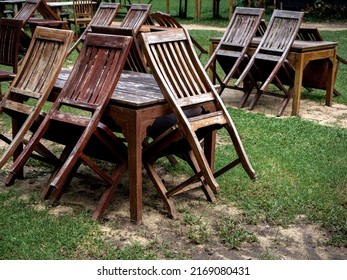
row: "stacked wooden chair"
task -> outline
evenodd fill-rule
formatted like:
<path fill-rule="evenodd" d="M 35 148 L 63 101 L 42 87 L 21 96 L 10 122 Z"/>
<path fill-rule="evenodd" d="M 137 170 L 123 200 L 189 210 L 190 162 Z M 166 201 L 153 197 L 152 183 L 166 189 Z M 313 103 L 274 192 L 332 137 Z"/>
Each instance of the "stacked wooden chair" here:
<path fill-rule="evenodd" d="M 30 43 L 31 37 L 34 32 L 34 29 L 38 26 L 48 27 L 61 28 L 68 29 L 64 21 L 61 21 L 59 17 L 48 5 L 45 0 L 26 0 L 19 11 L 14 17 L 14 19 L 23 20 L 23 27 L 21 37 L 21 50 L 26 50 Z M 31 28 L 31 34 L 29 34 L 24 30 L 24 26 L 31 20 L 33 21 Z M 43 18 L 32 18 L 38 12 Z"/>
<path fill-rule="evenodd" d="M 29 136 L 29 130 L 37 127 L 37 123 L 42 117 L 40 117 L 41 110 L 45 103 L 53 87 L 55 81 L 65 60 L 66 55 L 71 42 L 73 33 L 66 30 L 55 30 L 39 27 L 36 30 L 28 50 L 25 56 L 20 69 L 6 94 L 0 104 L 0 114 L 4 113 L 11 117 L 13 125 L 12 129 L 13 133 L 13 138 L 11 139 L 2 134 L 0 138 L 9 145 L 2 154 L 0 160 L 0 168 L 4 166 L 9 159 Z M 50 158 L 49 153 L 43 153 L 46 159 Z"/>
<path fill-rule="evenodd" d="M 96 26 L 92 26 L 92 32 L 94 33 L 111 34 L 116 35 L 129 36 L 133 38 L 133 40 L 124 68 L 124 70 L 128 70 L 136 72 L 147 73 L 148 73 L 148 69 L 145 62 L 143 58 L 142 52 L 140 48 L 139 43 L 132 28 L 120 27 L 112 27 Z"/>
<path fill-rule="evenodd" d="M 40 144 L 43 139 L 49 140 L 64 146 L 63 151 L 56 158 L 51 176 L 42 194 L 43 198 L 48 198 L 52 195 L 52 203 L 58 201 L 77 172 L 82 163 L 89 167 L 106 185 L 104 192 L 93 215 L 93 219 L 98 219 L 102 216 L 123 173 L 127 166 L 127 148 L 119 138 L 104 124 L 100 121 L 120 77 L 132 41 L 130 37 L 88 33 L 85 40 L 79 56 L 61 92 L 39 127 L 21 153 L 16 159 L 6 180 L 6 184 L 12 184 L 27 161 L 29 157 Z M 115 163 L 115 167 L 111 173 L 104 169 L 99 160 Z"/>
<path fill-rule="evenodd" d="M 202 66 L 196 53 L 187 30 L 178 29 L 174 30 L 148 33 L 142 33 L 144 51 L 149 65 L 158 84 L 174 115 L 162 117 L 149 129 L 148 134 L 154 139 L 143 150 L 143 157 L 144 165 L 159 193 L 168 207 L 170 215 L 175 218 L 177 213 L 172 197 L 176 194 L 188 191 L 193 187 L 200 187 L 211 202 L 215 200 L 214 194 L 219 191 L 219 186 L 215 178 L 240 163 L 250 178 L 255 179 L 255 173 L 248 159 L 239 135 L 233 122 L 224 105 Z M 194 171 L 194 175 L 175 187 L 169 188 L 163 183 L 154 166 L 155 160 L 168 155 L 176 155 L 187 161 Z M 213 136 L 216 131 L 225 128 L 230 138 L 232 145 L 236 152 L 236 158 L 231 160 L 228 164 L 217 172 L 213 172 L 214 151 Z"/>
<path fill-rule="evenodd" d="M 70 55 L 75 49 L 79 52 L 80 50 L 79 45 L 84 42 L 85 37 L 88 32 L 91 32 L 91 26 L 107 26 L 111 25 L 112 22 L 116 16 L 118 12 L 120 7 L 120 3 L 110 3 L 102 2 L 99 6 L 93 17 L 83 32 L 75 42 L 71 48 L 70 49 L 68 55 Z"/>
<path fill-rule="evenodd" d="M 264 34 L 258 46 L 247 65 L 235 84 L 236 86 L 240 86 L 242 82 L 249 79 L 257 90 L 248 108 L 252 110 L 263 93 L 282 98 L 282 101 L 277 112 L 277 116 L 281 116 L 283 113 L 292 95 L 294 83 L 294 77 L 295 71 L 288 61 L 287 56 L 295 39 L 296 39 L 304 14 L 303 12 L 299 12 L 279 10 L 274 10 L 272 16 Z M 272 91 L 268 91 L 270 84 L 274 84 L 281 92 Z M 250 94 L 250 90 L 244 99 L 245 103 Z"/>
<path fill-rule="evenodd" d="M 178 28 L 183 28 L 183 26 L 172 16 L 168 14 L 161 12 L 156 12 L 151 14 L 151 18 L 155 21 L 161 26 L 165 27 Z M 203 54 L 208 54 L 208 51 L 206 50 L 191 36 L 191 39 L 194 45 L 197 49 L 199 51 L 198 55 L 200 59 L 202 55 Z"/>
<path fill-rule="evenodd" d="M 219 83 L 219 94 L 222 94 L 225 88 L 236 88 L 229 85 L 231 79 L 237 77 L 242 72 L 249 60 L 249 56 L 247 52 L 254 37 L 259 27 L 264 13 L 264 9 L 256 8 L 247 8 L 237 7 L 234 12 L 232 17 L 224 34 L 214 52 L 211 56 L 205 67 L 205 70 L 210 70 L 217 79 Z M 245 92 L 244 96 L 240 103 L 240 107 L 244 103 L 244 99 L 252 89 L 245 86 L 243 89 Z M 224 77 L 221 77 L 218 73 L 218 66 L 220 66 L 224 73 Z"/>
<path fill-rule="evenodd" d="M 20 10 L 18 12 L 14 17 L 14 19 L 20 20 L 23 22 L 23 26 L 21 34 L 20 43 L 21 50 L 24 52 L 28 47 L 30 43 L 31 37 L 24 29 L 24 27 L 27 23 L 30 18 L 34 14 L 37 9 L 39 5 L 41 0 L 27 0 L 22 6 Z"/>
<path fill-rule="evenodd" d="M 149 16 L 150 15 L 151 5 L 149 4 L 132 4 L 124 18 L 120 24 L 120 27 L 124 27 L 133 29 L 135 35 L 137 36 L 142 26 Z"/>
<path fill-rule="evenodd" d="M 327 85 L 328 77 L 328 67 L 332 62 L 328 59 L 321 59 L 323 60 L 312 61 L 305 67 L 303 75 L 303 84 L 306 88 L 310 89 L 311 88 L 326 89 Z M 324 41 L 324 39 L 317 28 L 306 28 L 300 27 L 297 38 L 298 40 L 313 41 Z M 334 78 L 333 85 L 335 83 L 339 68 L 342 64 L 347 65 L 347 60 L 336 54 L 336 66 L 334 72 Z M 341 94 L 335 87 L 333 92 L 336 97 Z"/>
<path fill-rule="evenodd" d="M 23 23 L 21 20 L 10 19 L 2 18 L 0 21 L 0 65 L 7 66 L 13 68 L 10 70 L 0 69 L 0 83 L 5 82 L 11 82 L 15 77 L 18 70 L 18 66 L 19 44 L 21 31 Z M 2 98 L 1 83 L 0 85 L 0 101 Z"/>

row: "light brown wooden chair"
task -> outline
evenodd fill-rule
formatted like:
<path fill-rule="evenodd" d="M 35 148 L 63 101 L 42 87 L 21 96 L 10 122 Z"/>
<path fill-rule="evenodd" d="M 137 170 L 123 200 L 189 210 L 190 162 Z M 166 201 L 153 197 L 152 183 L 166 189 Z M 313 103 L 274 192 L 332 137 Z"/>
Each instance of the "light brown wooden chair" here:
<path fill-rule="evenodd" d="M 263 36 L 258 46 L 244 70 L 234 85 L 239 86 L 246 78 L 251 80 L 256 90 L 256 92 L 248 108 L 252 110 L 262 94 L 268 94 L 282 98 L 282 101 L 276 115 L 281 117 L 291 97 L 294 84 L 294 75 L 295 71 L 286 58 L 297 35 L 304 15 L 304 13 L 300 12 L 280 10 L 274 10 L 269 23 Z M 282 93 L 271 91 L 267 91 L 270 84 L 274 84 Z M 245 103 L 250 94 L 249 90 L 244 99 Z"/>
<path fill-rule="evenodd" d="M 93 215 L 93 219 L 97 219 L 102 216 L 121 177 L 127 166 L 127 148 L 119 138 L 104 124 L 100 121 L 120 77 L 132 41 L 130 37 L 88 33 L 79 56 L 61 92 L 39 127 L 22 152 L 15 161 L 6 180 L 6 184 L 12 184 L 18 173 L 23 167 L 30 156 L 43 138 L 63 145 L 64 149 L 57 158 L 51 176 L 43 193 L 43 197 L 48 198 L 52 193 L 52 202 L 58 201 L 73 177 L 77 173 L 79 166 L 83 163 L 91 169 L 106 185 L 104 192 Z M 104 169 L 102 164 L 95 159 L 115 163 L 115 168 L 111 173 Z"/>
<path fill-rule="evenodd" d="M 4 165 L 22 143 L 35 122 L 38 118 L 42 108 L 46 101 L 54 85 L 56 79 L 65 60 L 65 58 L 71 42 L 73 33 L 66 30 L 55 30 L 39 27 L 35 32 L 29 48 L 25 56 L 20 69 L 6 94 L 0 104 L 0 113 L 4 113 L 11 117 L 16 124 L 12 129 L 14 134 L 13 139 L 9 139 L 3 135 L 0 138 L 9 144 L 1 156 L 0 163 L 0 169 Z"/>
<path fill-rule="evenodd" d="M 84 42 L 85 37 L 88 32 L 91 32 L 91 27 L 92 25 L 99 26 L 107 26 L 111 25 L 112 22 L 116 16 L 118 12 L 120 7 L 120 3 L 110 3 L 102 2 L 99 6 L 92 19 L 83 32 L 76 41 L 70 49 L 68 55 L 70 55 L 75 49 L 79 52 L 80 50 L 79 45 Z"/>
<path fill-rule="evenodd" d="M 93 11 L 93 5 L 92 0 L 73 0 L 73 18 L 68 18 L 67 21 L 70 29 L 71 29 L 73 24 L 75 28 L 75 37 L 78 38 L 80 33 L 80 29 L 81 27 L 86 28 L 89 23 L 90 23 L 92 19 L 94 14 Z"/>
<path fill-rule="evenodd" d="M 235 126 L 224 105 L 202 66 L 196 53 L 187 30 L 179 29 L 175 30 L 147 33 L 142 33 L 144 51 L 151 70 L 164 96 L 173 112 L 173 116 L 166 116 L 158 120 L 159 126 L 159 130 L 164 131 L 158 133 L 158 129 L 152 127 L 148 132 L 154 140 L 144 147 L 143 153 L 144 165 L 159 193 L 168 207 L 171 216 L 176 218 L 177 214 L 172 198 L 175 194 L 187 191 L 192 187 L 201 187 L 209 201 L 215 201 L 214 193 L 219 192 L 219 186 L 215 178 L 240 163 L 250 178 L 255 179 L 255 173 L 249 161 Z M 171 189 L 167 189 L 155 169 L 154 164 L 157 159 L 172 154 L 181 157 L 187 161 L 195 172 L 193 176 Z M 226 129 L 236 153 L 236 159 L 231 159 L 231 162 L 217 172 L 213 173 L 212 169 L 214 157 L 208 150 L 214 151 L 214 145 L 208 145 L 215 131 L 224 128 Z"/>
<path fill-rule="evenodd" d="M 0 65 L 7 66 L 13 69 L 7 69 L 9 70 L 0 69 L 0 83 L 5 82 L 11 82 L 15 77 L 18 70 L 18 66 L 19 44 L 21 31 L 23 23 L 21 20 L 10 19 L 2 18 L 0 21 Z M 0 85 L 0 101 L 2 98 L 1 83 Z"/>
<path fill-rule="evenodd" d="M 183 28 L 183 26 L 172 16 L 166 13 L 165 13 L 158 11 L 159 12 L 151 13 L 150 17 L 160 25 L 158 26 L 177 28 Z M 208 54 L 208 51 L 203 48 L 195 39 L 195 38 L 191 36 L 191 39 L 194 45 L 197 49 L 199 51 L 198 54 L 199 58 L 201 58 L 202 54 Z"/>
<path fill-rule="evenodd" d="M 124 18 L 120 24 L 120 27 L 124 27 L 133 29 L 135 36 L 139 33 L 141 27 L 149 16 L 151 8 L 151 4 L 132 4 L 127 12 L 127 13 Z"/>
<path fill-rule="evenodd" d="M 214 52 L 211 56 L 205 67 L 205 70 L 211 70 L 219 83 L 219 87 L 218 91 L 221 95 L 225 88 L 236 88 L 233 86 L 229 85 L 231 79 L 237 77 L 243 70 L 249 59 L 247 52 L 254 36 L 258 29 L 264 13 L 264 9 L 258 8 L 247 8 L 237 7 L 234 12 L 232 17 L 224 34 Z M 218 66 L 220 66 L 224 73 L 224 77 L 221 77 L 218 73 Z M 245 92 L 244 97 L 247 96 L 247 92 L 253 88 L 242 87 Z M 240 106 L 244 103 L 243 98 L 240 103 Z"/>
<path fill-rule="evenodd" d="M 124 70 L 128 70 L 136 72 L 147 73 L 149 72 L 147 68 L 146 64 L 144 61 L 143 55 L 141 50 L 137 39 L 132 28 L 120 27 L 112 27 L 96 26 L 92 26 L 92 32 L 96 33 L 109 34 L 127 36 L 133 37 L 133 41 L 124 67 Z"/>

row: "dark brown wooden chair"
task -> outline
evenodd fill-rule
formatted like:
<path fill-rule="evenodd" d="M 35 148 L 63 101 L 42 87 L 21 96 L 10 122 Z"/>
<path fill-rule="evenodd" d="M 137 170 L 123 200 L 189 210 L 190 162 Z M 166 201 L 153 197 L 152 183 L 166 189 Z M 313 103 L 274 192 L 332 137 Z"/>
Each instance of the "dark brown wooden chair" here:
<path fill-rule="evenodd" d="M 305 67 L 303 75 L 303 85 L 307 88 L 311 88 L 326 89 L 327 85 L 328 77 L 328 70 L 329 66 L 332 62 L 328 59 L 321 59 L 323 60 L 312 61 Z M 298 40 L 313 41 L 325 41 L 317 28 L 306 28 L 300 27 L 297 37 Z M 341 56 L 337 55 L 336 58 L 336 66 L 334 74 L 334 79 L 333 83 L 335 83 L 339 68 L 341 64 L 347 65 L 347 60 L 342 58 Z M 336 97 L 341 94 L 335 87 L 333 92 Z"/>
<path fill-rule="evenodd" d="M 304 13 L 291 11 L 278 10 L 274 10 L 271 18 L 264 35 L 249 62 L 235 84 L 236 86 L 240 86 L 241 82 L 247 78 L 251 79 L 253 84 L 256 89 L 256 93 L 248 108 L 252 110 L 263 93 L 279 97 L 283 99 L 277 113 L 277 117 L 282 115 L 291 97 L 294 83 L 294 69 L 286 59 L 292 45 L 298 33 Z M 283 94 L 272 91 L 267 91 L 270 84 L 274 84 Z M 244 99 L 245 103 L 250 94 L 249 90 Z"/>
<path fill-rule="evenodd" d="M 0 83 L 4 82 L 8 82 L 12 81 L 15 77 L 18 70 L 18 61 L 19 43 L 21 31 L 23 23 L 21 20 L 10 19 L 2 18 L 0 21 L 0 65 L 7 66 L 13 69 L 4 70 L 6 69 L 0 69 Z M 2 98 L 1 83 L 0 85 L 0 101 Z"/>
<path fill-rule="evenodd" d="M 83 32 L 76 41 L 70 49 L 68 55 L 70 55 L 75 49 L 79 52 L 80 50 L 79 45 L 84 42 L 85 37 L 88 32 L 91 32 L 91 27 L 92 25 L 99 26 L 107 26 L 111 25 L 112 22 L 116 16 L 118 12 L 120 7 L 120 3 L 110 3 L 102 2 L 99 6 L 92 19 Z"/>
<path fill-rule="evenodd" d="M 40 0 L 26 0 L 22 7 L 14 17 L 14 19 L 18 19 L 23 21 L 23 27 L 27 24 L 30 24 L 31 34 L 28 34 L 23 28 L 22 31 L 20 43 L 21 43 L 21 49 L 25 54 L 25 50 L 29 47 L 31 36 L 34 32 L 35 28 L 38 26 L 68 29 L 66 22 L 60 20 L 59 16 L 49 7 L 46 1 Z M 34 17 L 36 13 L 41 15 L 42 18 Z"/>
<path fill-rule="evenodd" d="M 24 27 L 27 23 L 29 19 L 33 16 L 39 5 L 41 0 L 27 0 L 22 6 L 20 10 L 18 12 L 14 17 L 14 19 L 21 20 L 22 20 L 23 24 L 20 41 L 21 51 L 24 53 L 26 49 L 27 49 L 29 45 L 31 40 L 31 36 L 24 30 Z"/>
<path fill-rule="evenodd" d="M 124 27 L 133 29 L 135 36 L 139 33 L 141 27 L 144 23 L 150 14 L 151 6 L 150 4 L 132 4 L 124 18 L 120 24 L 120 27 Z"/>
<path fill-rule="evenodd" d="M 97 33 L 109 34 L 127 36 L 133 37 L 133 40 L 132 45 L 130 50 L 125 64 L 124 69 L 136 72 L 148 73 L 148 70 L 146 65 L 144 61 L 143 55 L 141 50 L 137 39 L 132 28 L 120 27 L 112 27 L 96 26 L 92 26 L 92 32 Z"/>
<path fill-rule="evenodd" d="M 166 27 L 179 28 L 183 28 L 183 26 L 172 16 L 168 14 L 159 11 L 151 14 L 151 18 L 155 21 L 161 26 Z M 191 39 L 194 45 L 198 50 L 199 51 L 198 54 L 199 58 L 201 58 L 202 54 L 208 54 L 208 51 L 206 50 L 191 36 Z"/>
<path fill-rule="evenodd" d="M 143 153 L 144 165 L 158 191 L 167 205 L 171 216 L 175 218 L 177 214 L 172 199 L 173 195 L 187 191 L 192 187 L 201 187 L 209 200 L 215 201 L 214 193 L 219 192 L 219 186 L 215 178 L 240 163 L 249 176 L 254 179 L 255 173 L 244 150 L 243 145 L 231 118 L 200 62 L 194 48 L 187 30 L 183 29 L 148 33 L 142 33 L 144 51 L 148 62 L 155 78 L 162 92 L 173 112 L 172 116 L 166 116 L 158 120 L 160 133 L 154 126 L 148 132 L 154 140 L 144 147 Z M 172 154 L 182 157 L 189 163 L 195 174 L 190 178 L 170 190 L 165 186 L 154 167 L 154 163 L 158 158 Z M 231 139 L 232 144 L 235 149 L 237 155 L 235 159 L 217 172 L 213 173 L 212 169 L 214 157 L 205 155 L 210 148 L 213 155 L 214 145 L 208 145 L 215 131 L 224 128 L 226 129 Z M 196 181 L 198 185 L 194 185 Z"/>
<path fill-rule="evenodd" d="M 256 33 L 262 19 L 264 13 L 264 9 L 252 8 L 245 8 L 237 7 L 234 12 L 232 17 L 224 34 L 214 52 L 211 56 L 205 67 L 205 70 L 211 70 L 218 81 L 220 86 L 218 91 L 221 95 L 225 88 L 236 88 L 229 85 L 231 79 L 240 74 L 249 60 L 249 56 L 247 55 L 247 51 L 255 34 Z M 224 77 L 220 77 L 217 70 L 219 65 L 224 72 Z M 246 92 L 251 89 L 244 88 L 242 89 Z"/>
<path fill-rule="evenodd" d="M 75 34 L 76 38 L 78 38 L 80 33 L 80 27 L 81 27 L 85 28 L 91 21 L 93 17 L 94 13 L 93 12 L 93 5 L 92 0 L 73 0 L 73 18 L 68 18 L 67 21 L 71 30 L 73 24 L 75 28 Z"/>
<path fill-rule="evenodd" d="M 102 179 L 107 186 L 93 215 L 93 219 L 97 219 L 102 216 L 121 177 L 127 166 L 127 148 L 119 138 L 104 124 L 100 120 L 113 93 L 122 71 L 132 41 L 130 37 L 88 33 L 79 56 L 61 92 L 39 127 L 22 152 L 15 161 L 6 180 L 6 184 L 12 184 L 18 173 L 25 164 L 29 157 L 43 138 L 65 146 L 56 162 L 51 176 L 43 193 L 43 197 L 48 198 L 52 193 L 52 202 L 56 202 L 60 198 L 73 176 L 77 174 L 79 166 L 83 163 Z M 110 174 L 95 158 L 117 164 Z"/>
<path fill-rule="evenodd" d="M 29 130 L 38 118 L 42 108 L 46 101 L 53 87 L 55 80 L 58 76 L 64 61 L 71 42 L 73 33 L 66 30 L 55 30 L 39 27 L 35 32 L 32 40 L 19 71 L 6 94 L 0 104 L 0 113 L 4 113 L 11 117 L 13 122 L 16 121 L 13 130 L 14 135 L 13 139 L 9 139 L 2 134 L 0 138 L 10 145 L 3 152 L 0 161 L 0 169 L 4 165 L 22 143 Z"/>

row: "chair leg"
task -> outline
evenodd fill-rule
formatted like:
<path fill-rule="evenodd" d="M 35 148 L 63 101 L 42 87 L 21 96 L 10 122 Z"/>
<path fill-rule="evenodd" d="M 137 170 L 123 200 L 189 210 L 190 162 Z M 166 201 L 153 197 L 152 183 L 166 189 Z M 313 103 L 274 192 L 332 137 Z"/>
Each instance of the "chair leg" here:
<path fill-rule="evenodd" d="M 168 207 L 169 215 L 172 219 L 176 219 L 177 217 L 177 211 L 171 198 L 166 195 L 167 191 L 166 187 L 165 187 L 157 173 L 152 163 L 145 161 L 144 166 L 148 174 L 155 186 L 158 192 L 167 206 Z"/>
<path fill-rule="evenodd" d="M 253 110 L 255 106 L 260 98 L 262 94 L 263 93 L 258 90 L 252 100 L 248 108 L 249 110 Z"/>
<path fill-rule="evenodd" d="M 278 117 L 282 116 L 287 105 L 292 96 L 293 88 L 294 87 L 290 87 L 287 92 L 285 97 L 283 99 L 281 103 L 277 113 L 277 117 Z"/>
<path fill-rule="evenodd" d="M 126 171 L 127 165 L 128 164 L 124 163 L 118 166 L 117 166 L 112 175 L 112 178 L 113 184 L 105 190 L 100 200 L 99 201 L 97 206 L 93 214 L 92 218 L 93 220 L 97 220 L 101 218 L 104 214 L 105 211 L 108 206 L 121 178 L 125 171 Z"/>
<path fill-rule="evenodd" d="M 54 169 L 51 173 L 49 180 L 47 182 L 43 192 L 42 191 L 41 197 L 44 199 L 48 199 L 48 198 L 52 193 L 54 189 L 54 188 L 51 187 L 51 183 L 52 181 L 55 177 L 62 165 L 66 160 L 71 151 L 73 147 L 65 146 L 65 147 L 60 156 L 59 160 L 60 164 L 56 164 L 54 167 Z"/>

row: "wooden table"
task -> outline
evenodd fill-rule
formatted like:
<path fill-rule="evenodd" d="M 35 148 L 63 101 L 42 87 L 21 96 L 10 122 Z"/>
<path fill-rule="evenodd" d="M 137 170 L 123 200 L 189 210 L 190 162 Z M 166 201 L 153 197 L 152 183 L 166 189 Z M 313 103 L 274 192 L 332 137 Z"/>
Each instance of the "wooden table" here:
<path fill-rule="evenodd" d="M 295 40 L 288 56 L 289 62 L 294 66 L 295 70 L 294 87 L 292 107 L 292 116 L 298 116 L 300 109 L 300 103 L 303 74 L 305 66 L 311 61 L 323 59 L 329 59 L 331 63 L 330 63 L 328 71 L 329 75 L 326 91 L 326 105 L 331 107 L 332 102 L 334 83 L 334 76 L 336 64 L 337 42 L 319 41 L 309 41 Z M 252 55 L 252 54 L 262 38 L 257 37 L 253 39 L 248 55 Z M 220 41 L 220 38 L 212 38 L 210 46 L 210 57 Z M 215 83 L 215 78 L 211 76 L 212 81 Z"/>
<path fill-rule="evenodd" d="M 47 2 L 48 6 L 49 6 L 60 16 L 61 11 L 63 7 L 73 7 L 73 1 L 61 1 L 63 0 L 56 2 Z M 93 4 L 95 8 L 95 5 L 97 4 L 96 0 L 95 3 L 93 0 L 92 4 Z"/>
<path fill-rule="evenodd" d="M 115 129 L 121 127 L 123 133 L 127 141 L 128 147 L 128 165 L 129 185 L 130 207 L 130 219 L 138 224 L 142 223 L 142 143 L 146 136 L 146 130 L 154 121 L 156 117 L 162 116 L 171 113 L 171 111 L 162 94 L 154 78 L 151 74 L 147 74 L 128 71 L 123 72 L 104 116 L 105 120 L 108 124 L 111 122 Z M 52 93 L 59 93 L 68 76 L 69 71 L 62 71 L 57 80 Z"/>

